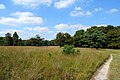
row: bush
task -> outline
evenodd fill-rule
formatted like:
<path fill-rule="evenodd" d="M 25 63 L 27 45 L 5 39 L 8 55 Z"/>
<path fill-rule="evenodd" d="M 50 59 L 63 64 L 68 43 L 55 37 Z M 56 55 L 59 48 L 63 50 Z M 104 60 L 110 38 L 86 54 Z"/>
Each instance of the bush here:
<path fill-rule="evenodd" d="M 76 51 L 73 45 L 65 45 L 63 48 L 63 53 L 66 54 L 73 54 L 81 52 L 77 49 Z"/>

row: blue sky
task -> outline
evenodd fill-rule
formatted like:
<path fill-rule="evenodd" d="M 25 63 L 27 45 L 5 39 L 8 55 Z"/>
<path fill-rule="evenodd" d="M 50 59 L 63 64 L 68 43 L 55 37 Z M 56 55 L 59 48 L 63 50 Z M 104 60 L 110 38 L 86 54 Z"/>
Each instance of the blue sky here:
<path fill-rule="evenodd" d="M 46 39 L 51 40 L 49 39 L 54 39 L 56 34 L 59 32 L 67 32 L 71 34 L 72 35 L 74 34 L 76 30 L 82 29 L 86 29 L 90 27 L 91 26 L 96 25 L 98 26 L 103 25 L 105 26 L 109 24 L 116 26 L 116 25 L 120 25 L 119 19 L 120 17 L 120 0 L 0 0 L 0 36 L 4 36 L 5 34 L 5 33 L 9 32 L 12 34 L 16 31 L 21 38 L 23 39 L 27 39 L 31 37 L 33 37 L 37 34 L 38 34 Z"/>

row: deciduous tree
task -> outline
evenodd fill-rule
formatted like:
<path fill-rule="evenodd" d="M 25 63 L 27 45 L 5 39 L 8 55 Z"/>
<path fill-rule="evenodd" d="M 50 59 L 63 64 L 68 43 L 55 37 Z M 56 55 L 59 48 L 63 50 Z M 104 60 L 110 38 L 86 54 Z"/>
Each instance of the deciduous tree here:
<path fill-rule="evenodd" d="M 19 36 L 18 36 L 17 32 L 14 32 L 13 37 L 13 45 L 16 46 L 18 45 Z"/>
<path fill-rule="evenodd" d="M 7 46 L 12 46 L 13 44 L 13 40 L 10 33 L 6 33 L 5 36 L 4 41 L 4 45 Z"/>

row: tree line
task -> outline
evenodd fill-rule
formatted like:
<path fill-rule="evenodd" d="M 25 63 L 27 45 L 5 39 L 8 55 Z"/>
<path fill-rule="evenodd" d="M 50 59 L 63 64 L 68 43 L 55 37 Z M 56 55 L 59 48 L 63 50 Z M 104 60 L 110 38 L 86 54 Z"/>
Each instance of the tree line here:
<path fill-rule="evenodd" d="M 63 33 L 61 32 L 57 33 L 56 38 L 52 40 L 48 41 L 50 40 L 44 40 L 46 39 L 42 38 L 38 35 L 36 35 L 36 36 L 26 40 L 22 40 L 18 35 L 16 31 L 11 37 L 11 34 L 6 32 L 5 37 L 0 37 L 0 46 L 59 46 L 70 45 L 74 45 L 76 47 L 80 47 L 97 48 L 105 48 L 120 49 L 120 26 L 116 26 L 108 25 L 106 26 L 99 26 L 101 27 L 93 26 L 92 27 L 87 29 L 88 30 L 77 30 L 73 36 L 72 36 L 68 33 Z"/>
<path fill-rule="evenodd" d="M 93 26 L 92 27 L 87 29 L 88 30 L 77 30 L 73 36 L 69 35 L 71 34 L 65 33 L 61 33 L 61 32 L 57 34 L 56 39 L 56 41 L 57 45 L 62 46 L 67 45 L 65 44 L 70 45 L 74 45 L 76 47 L 81 47 L 96 48 L 109 48 L 116 49 L 120 49 L 120 26 L 116 26 L 109 25 L 105 26 L 99 26 L 101 27 Z"/>

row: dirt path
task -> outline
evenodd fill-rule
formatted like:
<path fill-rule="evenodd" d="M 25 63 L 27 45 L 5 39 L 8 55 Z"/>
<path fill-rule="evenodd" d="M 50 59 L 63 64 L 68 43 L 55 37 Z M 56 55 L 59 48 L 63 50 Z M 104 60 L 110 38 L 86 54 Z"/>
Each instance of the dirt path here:
<path fill-rule="evenodd" d="M 113 56 L 111 54 L 110 57 L 107 61 L 107 63 L 106 61 L 100 69 L 98 69 L 98 70 L 91 80 L 110 80 L 108 78 L 109 66 L 113 58 Z"/>

